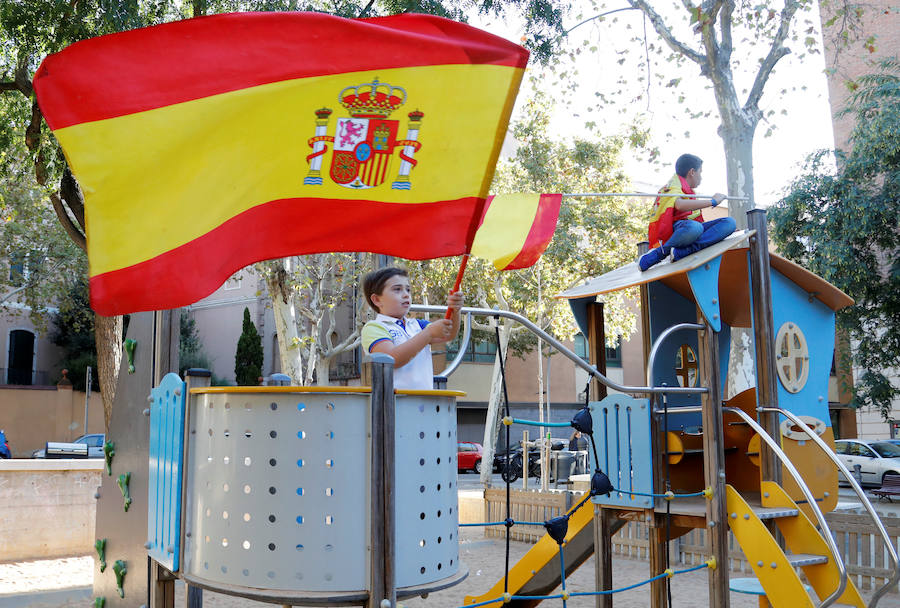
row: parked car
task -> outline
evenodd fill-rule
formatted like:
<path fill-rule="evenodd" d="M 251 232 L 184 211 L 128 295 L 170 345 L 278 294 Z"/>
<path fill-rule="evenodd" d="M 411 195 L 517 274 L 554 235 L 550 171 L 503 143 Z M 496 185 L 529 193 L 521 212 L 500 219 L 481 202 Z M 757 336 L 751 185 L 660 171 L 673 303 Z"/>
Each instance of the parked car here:
<path fill-rule="evenodd" d="M 835 441 L 835 450 L 838 456 L 845 466 L 853 473 L 855 465 L 860 465 L 861 485 L 881 486 L 885 474 L 900 474 L 900 445 L 887 441 L 878 441 L 870 442 L 849 439 Z M 839 474 L 840 481 L 846 481 L 843 475 Z"/>
<path fill-rule="evenodd" d="M 457 458 L 458 466 L 458 471 L 473 471 L 477 473 L 481 472 L 483 448 L 481 444 L 473 442 L 459 442 Z"/>
<path fill-rule="evenodd" d="M 0 428 L 0 458 L 5 459 L 11 459 L 11 450 L 6 436 L 4 431 Z"/>
<path fill-rule="evenodd" d="M 87 455 L 88 458 L 104 458 L 103 447 L 105 440 L 105 434 L 87 434 L 79 437 L 68 443 L 79 445 L 87 445 L 88 452 Z M 33 451 L 32 458 L 46 458 L 46 446 L 45 448 Z M 47 442 L 54 446 L 65 446 L 69 444 L 64 442 Z"/>

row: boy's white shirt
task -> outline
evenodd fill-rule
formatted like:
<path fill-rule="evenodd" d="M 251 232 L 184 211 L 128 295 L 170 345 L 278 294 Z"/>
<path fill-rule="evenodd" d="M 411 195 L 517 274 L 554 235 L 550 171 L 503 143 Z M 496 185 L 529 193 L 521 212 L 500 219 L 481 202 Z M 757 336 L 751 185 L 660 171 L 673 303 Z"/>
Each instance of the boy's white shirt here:
<path fill-rule="evenodd" d="M 432 355 L 430 345 L 425 345 L 407 364 L 394 369 L 394 388 L 410 390 L 428 390 L 433 389 L 433 373 Z M 374 321 L 382 323 L 390 335 L 394 345 L 402 344 L 423 330 L 418 322 L 405 317 L 401 319 L 378 313 Z"/>

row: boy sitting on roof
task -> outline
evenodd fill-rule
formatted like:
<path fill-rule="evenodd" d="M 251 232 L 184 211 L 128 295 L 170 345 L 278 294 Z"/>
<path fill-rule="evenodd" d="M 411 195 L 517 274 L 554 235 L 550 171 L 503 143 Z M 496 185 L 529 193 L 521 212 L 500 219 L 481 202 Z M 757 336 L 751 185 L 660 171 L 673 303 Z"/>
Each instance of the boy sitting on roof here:
<path fill-rule="evenodd" d="M 736 229 L 734 218 L 726 217 L 704 222 L 700 209 L 716 206 L 728 197 L 718 192 L 711 198 L 682 198 L 678 195 L 692 195 L 702 179 L 702 160 L 693 154 L 683 154 L 676 160 L 676 174 L 660 192 L 660 196 L 655 199 L 653 217 L 649 224 L 648 237 L 652 249 L 638 260 L 639 270 L 644 271 L 668 257 L 675 261 L 722 240 Z"/>

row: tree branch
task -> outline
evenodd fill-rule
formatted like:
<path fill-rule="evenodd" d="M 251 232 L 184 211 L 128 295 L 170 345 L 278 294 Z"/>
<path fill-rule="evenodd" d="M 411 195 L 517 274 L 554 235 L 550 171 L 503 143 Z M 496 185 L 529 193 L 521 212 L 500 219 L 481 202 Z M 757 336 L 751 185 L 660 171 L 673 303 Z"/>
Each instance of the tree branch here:
<path fill-rule="evenodd" d="M 724 62 L 730 63 L 733 48 L 732 29 L 732 22 L 733 12 L 735 7 L 734 0 L 726 0 L 723 4 L 723 10 L 720 19 L 720 28 L 722 41 L 720 48 L 721 55 Z"/>
<path fill-rule="evenodd" d="M 658 34 L 675 52 L 683 55 L 698 64 L 704 66 L 707 58 L 702 54 L 692 49 L 674 37 L 670 29 L 665 23 L 658 13 L 656 13 L 646 0 L 627 0 L 631 6 L 640 10 L 649 18 L 655 30 Z"/>
<path fill-rule="evenodd" d="M 758 105 L 762 95 L 764 87 L 772 71 L 779 60 L 791 51 L 782 45 L 789 34 L 791 22 L 800 5 L 797 0 L 788 0 L 781 12 L 779 28 L 772 42 L 769 52 L 761 64 L 744 107 L 745 111 L 751 112 L 755 115 L 758 110 Z"/>
<path fill-rule="evenodd" d="M 85 227 L 85 221 L 83 197 L 78 184 L 71 172 L 68 166 L 66 166 L 60 181 L 60 194 L 62 199 L 66 204 L 72 213 L 82 232 L 86 232 Z"/>
<path fill-rule="evenodd" d="M 59 196 L 58 192 L 52 192 L 50 197 L 53 207 L 61 224 L 69 236 L 78 247 L 86 252 L 86 239 L 84 234 L 77 227 L 69 216 Z"/>

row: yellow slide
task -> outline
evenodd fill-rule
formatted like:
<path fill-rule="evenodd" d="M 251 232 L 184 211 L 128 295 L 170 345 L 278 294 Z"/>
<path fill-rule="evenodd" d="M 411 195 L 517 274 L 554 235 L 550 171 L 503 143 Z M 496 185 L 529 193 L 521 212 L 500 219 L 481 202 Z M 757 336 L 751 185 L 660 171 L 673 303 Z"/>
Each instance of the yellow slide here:
<path fill-rule="evenodd" d="M 561 584 L 561 571 L 559 559 L 559 545 L 546 533 L 519 561 L 510 567 L 508 578 L 508 592 L 512 595 L 546 595 Z M 593 503 L 589 500 L 569 513 L 568 531 L 565 538 L 564 550 L 565 568 L 567 576 L 576 570 L 594 552 L 593 528 L 592 524 L 593 512 Z M 502 577 L 490 590 L 480 596 L 465 596 L 465 605 L 476 604 L 497 598 L 502 598 L 495 602 L 485 605 L 494 608 L 503 606 L 504 580 Z M 519 600 L 507 604 L 519 608 L 536 605 L 538 601 Z"/>

